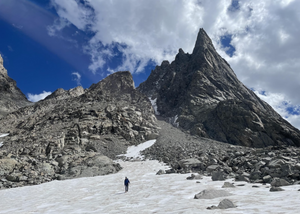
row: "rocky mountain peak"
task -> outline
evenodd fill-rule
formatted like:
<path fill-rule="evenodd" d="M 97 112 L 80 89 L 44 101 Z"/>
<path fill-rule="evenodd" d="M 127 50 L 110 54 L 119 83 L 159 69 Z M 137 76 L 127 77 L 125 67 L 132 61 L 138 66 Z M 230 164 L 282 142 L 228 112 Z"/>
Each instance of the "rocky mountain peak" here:
<path fill-rule="evenodd" d="M 60 100 L 70 98 L 77 97 L 83 94 L 84 94 L 85 91 L 82 86 L 76 86 L 78 87 L 69 90 L 65 90 L 61 88 L 58 89 L 44 99 L 53 99 Z"/>
<path fill-rule="evenodd" d="M 110 75 L 101 81 L 96 84 L 93 84 L 89 89 L 89 91 L 101 91 L 105 89 L 106 91 L 110 93 L 114 93 L 122 91 L 123 92 L 127 92 L 132 90 L 135 89 L 134 84 L 134 82 L 131 73 L 128 71 L 120 71 Z"/>
<path fill-rule="evenodd" d="M 169 63 L 163 62 L 161 66 L 157 66 L 151 73 L 147 80 L 140 85 L 137 89 L 148 96 L 152 101 L 156 101 L 155 106 L 157 112 L 175 125 L 187 130 L 193 134 L 232 144 L 256 147 L 262 147 L 282 144 L 300 146 L 300 131 L 292 126 L 278 114 L 266 103 L 258 98 L 255 93 L 243 85 L 237 78 L 230 66 L 216 51 L 211 40 L 203 29 L 200 29 L 197 38 L 192 54 L 185 53 L 180 49 L 173 62 Z"/>
<path fill-rule="evenodd" d="M 196 54 L 196 52 L 200 50 L 201 51 L 206 50 L 204 49 L 209 49 L 213 48 L 214 49 L 212 42 L 210 38 L 204 30 L 205 29 L 201 28 L 200 29 L 198 33 L 195 45 L 192 53 L 195 54 Z"/>
<path fill-rule="evenodd" d="M 3 65 L 3 59 L 1 55 L 0 56 L 0 74 L 5 75 L 7 75 L 7 72 Z"/>

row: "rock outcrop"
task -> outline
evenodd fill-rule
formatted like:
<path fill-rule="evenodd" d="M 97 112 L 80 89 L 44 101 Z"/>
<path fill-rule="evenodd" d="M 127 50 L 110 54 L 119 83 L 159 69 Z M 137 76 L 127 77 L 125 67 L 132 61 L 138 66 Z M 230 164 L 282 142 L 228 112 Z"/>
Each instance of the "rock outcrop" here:
<path fill-rule="evenodd" d="M 120 169 L 120 165 L 111 161 L 119 154 L 125 153 L 128 146 L 137 144 L 157 137 L 159 132 L 152 106 L 147 97 L 136 90 L 130 72 L 118 72 L 109 76 L 98 83 L 85 90 L 80 87 L 67 91 L 59 89 L 45 99 L 30 106 L 24 107 L 7 115 L 0 120 L 0 133 L 10 133 L 1 139 L 2 145 L 0 152 L 0 158 L 11 167 L 6 167 L 7 171 L 0 169 L 0 174 L 3 188 L 41 183 L 55 179 L 61 179 L 100 175 L 116 172 Z"/>
<path fill-rule="evenodd" d="M 65 90 L 61 88 L 58 89 L 51 94 L 46 97 L 45 99 L 52 99 L 61 100 L 73 97 L 77 97 L 85 93 L 85 91 L 82 86 L 78 86 L 78 87 L 69 90 Z"/>
<path fill-rule="evenodd" d="M 4 68 L 3 63 L 3 59 L 0 54 L 0 118 L 7 114 L 20 108 L 21 107 L 27 106 L 31 104 L 27 99 L 26 97 L 16 85 L 16 82 L 7 75 L 7 70 Z"/>
<path fill-rule="evenodd" d="M 181 48 L 175 59 L 171 64 L 167 60 L 153 70 L 147 80 L 139 85 L 137 89 L 149 97 L 157 109 L 156 113 L 168 119 L 174 126 L 178 126 L 189 131 L 193 134 L 231 144 L 253 147 L 264 147 L 274 145 L 285 145 L 300 146 L 300 131 L 291 125 L 278 114 L 266 103 L 258 98 L 255 93 L 243 85 L 237 78 L 230 66 L 216 51 L 210 39 L 203 29 L 200 29 L 194 49 L 192 54 L 184 53 Z"/>

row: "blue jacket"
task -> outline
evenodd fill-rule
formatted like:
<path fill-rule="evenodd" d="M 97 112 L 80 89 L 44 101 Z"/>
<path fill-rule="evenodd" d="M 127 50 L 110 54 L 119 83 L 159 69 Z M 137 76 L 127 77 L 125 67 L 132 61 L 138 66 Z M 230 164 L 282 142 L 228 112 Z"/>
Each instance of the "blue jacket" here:
<path fill-rule="evenodd" d="M 127 187 L 130 182 L 127 177 L 124 181 L 124 186 L 125 184 Z"/>

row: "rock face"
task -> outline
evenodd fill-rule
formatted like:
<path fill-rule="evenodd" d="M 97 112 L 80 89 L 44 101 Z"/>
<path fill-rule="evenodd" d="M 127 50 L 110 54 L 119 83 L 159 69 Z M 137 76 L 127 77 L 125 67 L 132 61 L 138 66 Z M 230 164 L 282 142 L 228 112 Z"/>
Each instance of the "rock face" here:
<path fill-rule="evenodd" d="M 16 85 L 16 82 L 7 75 L 7 70 L 4 68 L 3 63 L 3 59 L 0 54 L 0 118 L 7 114 L 20 108 L 21 107 L 27 106 L 31 104 L 27 99 L 26 97 Z"/>
<path fill-rule="evenodd" d="M 210 39 L 202 28 L 200 29 L 194 49 L 192 54 L 184 53 L 181 48 L 175 59 L 171 64 L 167 60 L 153 70 L 147 80 L 137 88 L 141 92 L 147 95 L 152 101 L 157 109 L 157 114 L 167 118 L 174 126 L 178 126 L 189 131 L 193 134 L 236 145 L 240 145 L 252 147 L 264 147 L 272 145 L 287 145 L 300 146 L 300 131 L 292 126 L 273 110 L 268 104 L 261 100 L 249 89 L 242 84 L 237 78 L 230 66 L 216 51 Z"/>
<path fill-rule="evenodd" d="M 111 159 L 116 157 L 116 155 L 124 153 L 129 145 L 135 145 L 158 136 L 159 131 L 153 109 L 147 97 L 136 90 L 130 72 L 118 72 L 109 76 L 98 83 L 85 90 L 80 87 L 67 91 L 59 89 L 45 99 L 31 106 L 21 108 L 0 119 L 0 133 L 9 133 L 9 135 L 2 138 L 3 144 L 0 151 L 0 158 L 9 166 L 14 163 L 14 167 L 7 167 L 8 171 L 0 170 L 0 175 L 4 180 L 2 184 L 3 188 L 41 183 L 55 179 L 61 179 L 101 175 L 116 172 L 121 169 L 119 164 L 114 163 Z"/>

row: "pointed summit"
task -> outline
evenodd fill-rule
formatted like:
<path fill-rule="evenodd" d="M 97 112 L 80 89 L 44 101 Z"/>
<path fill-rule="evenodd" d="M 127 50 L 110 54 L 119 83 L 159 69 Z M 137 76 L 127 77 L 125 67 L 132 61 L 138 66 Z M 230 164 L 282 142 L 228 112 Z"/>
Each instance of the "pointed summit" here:
<path fill-rule="evenodd" d="M 197 39 L 192 53 L 195 54 L 199 49 L 202 50 L 209 48 L 213 48 L 214 49 L 213 45 L 211 40 L 207 34 L 204 30 L 205 29 L 201 28 L 200 29 L 198 33 Z"/>

